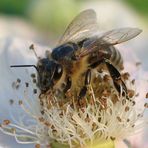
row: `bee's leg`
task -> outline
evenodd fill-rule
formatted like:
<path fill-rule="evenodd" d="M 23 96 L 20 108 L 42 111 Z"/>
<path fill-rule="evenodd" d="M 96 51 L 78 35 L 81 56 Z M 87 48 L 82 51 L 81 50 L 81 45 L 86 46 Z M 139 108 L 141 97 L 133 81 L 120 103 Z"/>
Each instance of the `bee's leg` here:
<path fill-rule="evenodd" d="M 71 88 L 72 82 L 70 77 L 68 76 L 67 75 L 66 82 L 66 86 L 64 88 L 63 92 L 65 93 Z"/>
<path fill-rule="evenodd" d="M 129 97 L 128 95 L 128 91 L 126 86 L 122 79 L 121 80 L 121 75 L 119 71 L 107 60 L 105 60 L 106 65 L 113 80 L 114 85 L 116 89 L 120 94 L 121 92 L 121 87 L 120 87 L 121 85 L 123 90 L 122 95 L 127 97 L 125 98 L 128 99 L 128 100 L 133 102 L 134 103 Z"/>
<path fill-rule="evenodd" d="M 106 65 L 113 80 L 113 82 L 118 92 L 120 93 L 121 91 L 120 85 L 121 85 L 124 91 L 122 95 L 126 95 L 127 93 L 127 88 L 124 82 L 122 81 L 120 72 L 107 60 L 105 60 Z"/>
<path fill-rule="evenodd" d="M 121 92 L 120 87 L 121 84 L 124 91 L 123 93 L 125 93 L 122 95 L 126 95 L 127 93 L 127 89 L 125 83 L 122 81 L 120 73 L 109 61 L 110 60 L 104 59 L 103 60 L 97 61 L 89 66 L 92 68 L 94 68 L 98 66 L 102 63 L 105 63 L 111 76 L 113 80 L 113 82 L 115 86 L 115 87 L 119 93 Z"/>
<path fill-rule="evenodd" d="M 83 98 L 86 94 L 87 90 L 87 86 L 90 84 L 91 80 L 91 71 L 89 68 L 86 72 L 85 77 L 85 83 L 84 81 L 85 87 L 84 85 L 80 91 L 79 96 L 78 98 L 80 99 Z"/>

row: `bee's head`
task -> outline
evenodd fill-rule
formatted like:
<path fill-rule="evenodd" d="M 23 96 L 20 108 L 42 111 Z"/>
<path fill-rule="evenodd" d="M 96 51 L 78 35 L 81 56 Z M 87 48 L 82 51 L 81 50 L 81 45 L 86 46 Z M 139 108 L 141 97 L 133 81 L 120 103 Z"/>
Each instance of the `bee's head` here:
<path fill-rule="evenodd" d="M 44 58 L 39 60 L 37 65 L 38 77 L 38 86 L 42 92 L 45 92 L 53 87 L 56 82 L 61 78 L 63 71 L 62 65 L 55 62 L 56 61 L 50 60 L 48 58 Z"/>
<path fill-rule="evenodd" d="M 49 60 L 48 58 L 42 58 L 44 59 L 39 59 L 38 64 L 37 62 L 37 66 L 35 65 L 12 65 L 9 67 L 34 67 L 37 71 L 38 76 L 37 77 L 38 80 L 37 85 L 41 91 L 41 92 L 45 92 L 50 89 L 53 88 L 53 87 L 56 83 L 61 77 L 63 73 L 63 68 L 61 64 L 59 64 L 53 60 Z"/>

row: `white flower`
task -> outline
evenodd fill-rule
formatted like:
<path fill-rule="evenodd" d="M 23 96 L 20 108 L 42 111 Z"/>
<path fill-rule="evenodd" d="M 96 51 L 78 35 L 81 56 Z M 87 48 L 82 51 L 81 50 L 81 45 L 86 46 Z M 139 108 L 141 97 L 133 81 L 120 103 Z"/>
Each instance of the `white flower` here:
<path fill-rule="evenodd" d="M 60 99 L 53 94 L 46 94 L 39 97 L 39 91 L 36 85 L 36 75 L 34 75 L 35 71 L 33 68 L 22 68 L 10 69 L 9 65 L 18 64 L 36 64 L 36 59 L 31 50 L 28 49 L 31 42 L 23 42 L 20 40 L 7 40 L 6 45 L 10 47 L 2 46 L 6 48 L 1 55 L 1 57 L 8 56 L 7 60 L 3 59 L 5 78 L 1 80 L 1 84 L 5 85 L 1 88 L 2 92 L 1 97 L 8 100 L 4 102 L 7 107 L 7 113 L 11 116 L 8 118 L 2 118 L 0 127 L 1 131 L 9 135 L 13 135 L 18 143 L 33 143 L 41 145 L 51 145 L 56 143 L 63 145 L 67 145 L 71 147 L 93 147 L 96 145 L 104 143 L 109 143 L 109 145 L 114 145 L 114 141 L 119 141 L 142 130 L 146 123 L 143 117 L 147 103 L 144 108 L 144 96 L 140 96 L 145 94 L 145 79 L 141 80 L 141 72 L 144 73 L 140 68 L 135 68 L 134 74 L 135 82 L 128 73 L 123 72 L 122 76 L 127 86 L 130 99 L 130 102 L 124 95 L 118 94 L 112 83 L 112 81 L 107 71 L 102 73 L 96 72 L 95 82 L 90 85 L 86 98 L 82 99 L 78 105 L 77 98 L 73 98 L 71 90 L 67 95 L 67 99 Z M 42 49 L 46 47 L 39 47 L 39 49 L 35 43 L 35 50 L 37 50 L 38 55 L 40 55 L 39 50 L 43 53 Z M 131 64 L 131 68 L 136 67 Z M 139 107 L 139 102 L 143 104 Z"/>

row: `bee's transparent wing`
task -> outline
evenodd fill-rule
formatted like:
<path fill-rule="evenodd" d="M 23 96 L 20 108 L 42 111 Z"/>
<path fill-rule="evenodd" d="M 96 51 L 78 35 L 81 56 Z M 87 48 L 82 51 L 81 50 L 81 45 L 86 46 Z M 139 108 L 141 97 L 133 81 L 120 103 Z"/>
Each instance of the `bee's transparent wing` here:
<path fill-rule="evenodd" d="M 99 49 L 101 49 L 105 47 L 106 46 L 114 45 L 119 44 L 123 42 L 127 41 L 135 37 L 141 33 L 143 31 L 137 28 L 131 28 L 127 27 L 129 28 L 122 28 L 116 29 L 106 32 L 100 37 L 95 36 L 95 37 L 88 40 L 83 43 L 83 47 L 80 54 L 80 57 L 82 57 Z"/>
<path fill-rule="evenodd" d="M 112 30 L 107 32 L 102 35 L 101 40 L 101 44 L 107 43 L 112 45 L 119 44 L 123 42 L 125 42 L 135 37 L 141 33 L 143 31 L 140 29 L 136 28 L 132 28 L 126 27 L 128 28 L 121 28 Z"/>
<path fill-rule="evenodd" d="M 95 11 L 91 9 L 86 9 L 88 10 L 83 11 L 77 16 L 73 19 L 73 20 L 69 25 L 61 38 L 58 43 L 58 45 L 65 43 L 69 41 L 75 42 L 80 41 L 86 38 L 91 36 L 97 29 L 98 27 L 96 15 Z"/>

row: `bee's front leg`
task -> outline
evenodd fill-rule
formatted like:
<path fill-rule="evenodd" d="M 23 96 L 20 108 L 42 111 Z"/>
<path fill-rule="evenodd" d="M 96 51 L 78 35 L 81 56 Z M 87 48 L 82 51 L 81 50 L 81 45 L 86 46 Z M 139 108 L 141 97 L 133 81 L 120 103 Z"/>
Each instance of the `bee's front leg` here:
<path fill-rule="evenodd" d="M 84 84 L 85 84 L 80 91 L 78 98 L 80 99 L 84 97 L 86 95 L 87 91 L 87 86 L 90 84 L 91 80 L 91 71 L 92 70 L 88 69 L 85 74 L 85 80 Z"/>

